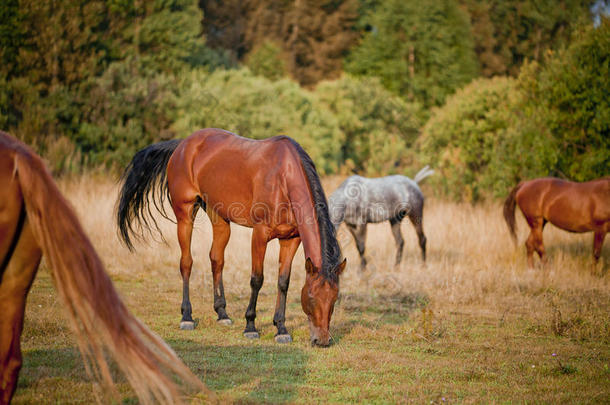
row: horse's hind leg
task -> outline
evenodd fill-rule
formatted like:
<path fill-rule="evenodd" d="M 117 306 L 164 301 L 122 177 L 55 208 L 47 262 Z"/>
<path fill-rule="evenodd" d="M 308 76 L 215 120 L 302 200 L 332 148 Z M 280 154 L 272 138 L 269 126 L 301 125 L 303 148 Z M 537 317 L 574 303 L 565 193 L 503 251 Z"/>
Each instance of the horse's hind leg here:
<path fill-rule="evenodd" d="M 526 218 L 529 225 L 531 229 L 530 234 L 526 242 L 527 255 L 528 267 L 532 268 L 534 267 L 533 258 L 533 253 L 535 250 L 538 254 L 543 264 L 546 264 L 547 260 L 545 250 L 543 243 L 543 229 L 546 221 L 542 219 L 538 219 Z"/>
<path fill-rule="evenodd" d="M 365 256 L 365 251 L 366 229 L 367 225 L 365 224 L 355 225 L 346 223 L 347 227 L 353 236 L 355 240 L 357 248 L 361 258 L 361 270 L 365 270 L 367 263 Z"/>
<path fill-rule="evenodd" d="M 397 249 L 395 263 L 396 267 L 400 264 L 404 247 L 404 241 L 402 236 L 400 226 L 401 228 L 401 223 L 402 217 L 397 217 L 399 218 L 394 218 L 390 219 L 391 228 L 396 244 Z"/>
<path fill-rule="evenodd" d="M 252 235 L 252 271 L 250 283 L 251 289 L 251 297 L 245 315 L 247 323 L 244 332 L 244 336 L 248 338 L 259 338 L 259 334 L 255 327 L 256 309 L 258 294 L 263 284 L 264 278 L 263 272 L 264 258 L 268 241 L 268 236 L 264 227 L 254 227 Z"/>
<path fill-rule="evenodd" d="M 226 309 L 226 303 L 222 275 L 224 264 L 224 252 L 230 237 L 230 224 L 209 208 L 207 212 L 212 224 L 213 232 L 213 240 L 209 255 L 210 259 L 213 278 L 214 309 L 217 313 L 218 317 L 217 321 L 221 324 L 228 325 L 233 323 L 227 314 Z"/>
<path fill-rule="evenodd" d="M 418 239 L 422 255 L 422 259 L 425 264 L 426 260 L 426 247 L 427 239 L 424 233 L 423 228 L 423 216 L 420 212 L 419 216 L 412 215 L 409 218 L 414 226 Z"/>
<path fill-rule="evenodd" d="M 595 264 L 597 264 L 601 255 L 601 252 L 606 232 L 602 230 L 603 231 L 596 231 L 594 234 L 594 247 L 593 251 L 594 259 Z"/>
<path fill-rule="evenodd" d="M 197 210 L 197 205 L 194 203 L 190 203 L 180 206 L 174 206 L 174 210 L 177 220 L 177 229 L 178 241 L 181 249 L 180 270 L 183 282 L 183 298 L 181 308 L 182 318 L 180 324 L 180 328 L 189 330 L 194 329 L 195 324 L 192 318 L 192 308 L 189 296 L 189 284 L 193 261 L 191 251 L 191 242 L 194 218 Z"/>
<path fill-rule="evenodd" d="M 15 390 L 18 377 L 22 362 L 20 343 L 27 294 L 36 273 L 41 257 L 41 252 L 26 221 L 23 227 L 17 244 L 0 258 L 0 272 L 1 276 L 0 291 L 0 301 L 2 305 L 2 314 L 0 318 L 0 404 L 8 404 Z M 8 236 L 4 228 L 0 225 L 0 235 Z M 0 240 L 0 245 L 7 241 Z M 9 232 L 11 239 L 13 234 Z"/>
<path fill-rule="evenodd" d="M 279 259 L 280 265 L 278 275 L 278 292 L 274 317 L 273 322 L 277 329 L 277 333 L 274 340 L 279 343 L 290 343 L 292 339 L 285 326 L 285 316 L 287 292 L 289 286 L 292 261 L 300 242 L 300 238 L 296 238 L 279 240 L 280 246 L 280 255 Z"/>

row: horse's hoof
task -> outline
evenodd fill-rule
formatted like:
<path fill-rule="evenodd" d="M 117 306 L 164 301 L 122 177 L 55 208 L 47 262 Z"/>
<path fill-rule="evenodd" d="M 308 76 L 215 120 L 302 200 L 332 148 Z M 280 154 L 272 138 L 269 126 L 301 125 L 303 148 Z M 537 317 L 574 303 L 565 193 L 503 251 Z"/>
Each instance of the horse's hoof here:
<path fill-rule="evenodd" d="M 260 337 L 259 333 L 256 331 L 253 331 L 249 332 L 245 332 L 243 333 L 244 337 L 248 338 L 249 339 L 259 339 Z"/>
<path fill-rule="evenodd" d="M 230 318 L 224 318 L 226 319 L 221 319 L 217 320 L 217 323 L 221 325 L 229 326 L 232 325 L 233 322 L 232 321 Z"/>
<path fill-rule="evenodd" d="M 283 334 L 279 335 L 276 335 L 275 338 L 274 337 L 276 343 L 284 344 L 293 342 L 292 341 L 292 339 L 291 335 L 287 334 Z"/>
<path fill-rule="evenodd" d="M 193 321 L 181 321 L 180 324 L 180 329 L 183 330 L 191 330 L 195 329 L 195 322 Z"/>

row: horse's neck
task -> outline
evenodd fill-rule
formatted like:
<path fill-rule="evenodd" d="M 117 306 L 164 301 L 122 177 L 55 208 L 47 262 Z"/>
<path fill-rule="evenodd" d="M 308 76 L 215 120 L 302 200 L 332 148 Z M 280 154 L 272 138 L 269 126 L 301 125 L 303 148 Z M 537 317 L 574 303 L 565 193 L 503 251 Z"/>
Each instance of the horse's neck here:
<path fill-rule="evenodd" d="M 295 209 L 294 199 L 293 201 L 293 212 L 295 216 L 300 237 L 303 244 L 304 252 L 306 258 L 310 258 L 313 263 L 317 268 L 321 268 L 322 264 L 322 249 L 318 223 L 314 207 L 308 203 L 302 204 L 297 204 Z"/>
<path fill-rule="evenodd" d="M 305 257 L 310 259 L 316 267 L 321 268 L 322 264 L 322 251 L 321 240 L 315 206 L 315 202 L 310 192 L 309 184 L 304 174 L 300 173 L 288 179 L 288 193 L 293 212 L 297 225 L 298 230 L 304 249 Z"/>

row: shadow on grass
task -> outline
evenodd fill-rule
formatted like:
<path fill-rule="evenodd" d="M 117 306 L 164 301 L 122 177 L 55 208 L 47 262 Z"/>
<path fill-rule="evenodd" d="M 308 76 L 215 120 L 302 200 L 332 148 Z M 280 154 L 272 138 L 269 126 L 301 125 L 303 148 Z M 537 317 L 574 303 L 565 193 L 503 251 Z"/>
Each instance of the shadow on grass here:
<path fill-rule="evenodd" d="M 83 363 L 82 358 L 77 348 L 70 348 L 39 350 L 28 350 L 23 353 L 23 365 L 19 375 L 18 388 L 28 388 L 43 378 L 64 378 L 76 381 L 85 382 L 91 381 L 87 375 Z"/>
<path fill-rule="evenodd" d="M 589 258 L 593 256 L 593 233 L 589 232 L 586 241 L 582 240 L 552 242 L 545 243 L 545 247 L 548 253 L 559 251 L 564 252 L 572 256 L 578 257 L 581 256 Z M 602 257 L 610 260 L 610 244 L 606 241 L 602 247 Z"/>
<path fill-rule="evenodd" d="M 268 345 L 251 344 L 224 346 L 204 345 L 188 340 L 168 340 L 168 342 L 185 362 L 204 382 L 210 389 L 222 395 L 222 391 L 230 391 L 230 398 L 237 403 L 284 403 L 294 401 L 298 394 L 298 386 L 303 383 L 308 357 L 306 353 L 299 348 L 288 345 Z"/>
<path fill-rule="evenodd" d="M 304 381 L 308 356 L 304 351 L 294 346 L 249 344 L 229 346 L 202 345 L 194 341 L 170 339 L 166 341 L 174 349 L 192 371 L 211 389 L 220 394 L 225 390 L 235 403 L 281 403 L 292 402 L 297 398 L 299 385 Z M 57 378 L 74 382 L 91 382 L 84 368 L 82 359 L 76 347 L 62 349 L 36 350 L 24 352 L 24 364 L 19 376 L 18 389 L 24 390 L 33 389 L 40 380 Z M 115 363 L 110 362 L 114 381 L 118 383 L 126 383 L 125 377 L 118 371 Z M 124 399 L 124 403 L 132 403 L 136 398 L 129 397 Z"/>
<path fill-rule="evenodd" d="M 374 328 L 384 324 L 398 325 L 407 321 L 412 313 L 427 306 L 429 302 L 429 298 L 426 294 L 419 292 L 401 292 L 394 293 L 353 293 L 341 294 L 341 298 L 339 304 L 345 313 L 346 319 L 333 325 L 333 339 L 337 344 L 343 336 L 349 334 L 355 326 L 362 326 L 368 328 Z"/>

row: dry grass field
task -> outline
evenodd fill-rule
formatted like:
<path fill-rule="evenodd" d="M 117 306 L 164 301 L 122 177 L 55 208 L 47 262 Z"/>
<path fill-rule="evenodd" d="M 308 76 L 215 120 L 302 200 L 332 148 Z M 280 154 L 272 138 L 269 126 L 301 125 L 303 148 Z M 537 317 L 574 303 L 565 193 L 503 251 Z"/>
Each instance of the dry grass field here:
<path fill-rule="evenodd" d="M 406 220 L 402 227 L 406 243 L 402 265 L 393 267 L 395 247 L 389 224 L 370 225 L 367 240 L 368 272 L 360 273 L 355 245 L 347 230 L 340 227 L 339 240 L 349 264 L 341 280 L 341 298 L 330 325 L 334 343 L 329 349 L 311 348 L 305 316 L 300 307 L 300 291 L 305 276 L 302 250 L 296 255 L 288 298 L 287 323 L 295 342 L 280 346 L 273 341 L 275 331 L 272 322 L 276 293 L 278 245 L 274 240 L 267 251 L 265 282 L 259 298 L 257 324 L 262 338 L 254 342 L 241 337 L 250 287 L 250 229 L 232 225 L 232 237 L 227 249 L 224 280 L 228 312 L 235 322 L 231 327 L 216 325 L 212 302 L 211 272 L 207 254 L 212 239 L 206 215 L 198 215 L 193 241 L 195 263 L 191 283 L 192 315 L 200 321 L 194 331 L 179 331 L 181 284 L 178 268 L 179 252 L 172 222 L 161 222 L 168 244 L 152 241 L 132 254 L 118 242 L 112 213 L 118 189 L 110 180 L 94 175 L 61 183 L 130 309 L 170 344 L 187 364 L 223 401 L 241 403 L 594 403 L 610 401 L 610 243 L 607 239 L 600 265 L 592 267 L 592 234 L 572 235 L 548 226 L 544 233 L 549 260 L 547 268 L 526 269 L 525 258 L 526 225 L 518 212 L 519 248 L 514 248 L 497 203 L 474 206 L 427 199 L 423 223 L 428 240 L 428 264 L 423 267 L 413 228 Z M 86 374 L 52 285 L 49 273 L 43 266 L 30 293 L 23 336 L 24 364 L 13 403 L 92 403 L 93 385 Z M 117 376 L 125 404 L 137 401 L 122 377 Z M 341 179 L 325 179 L 325 189 L 331 192 Z"/>

